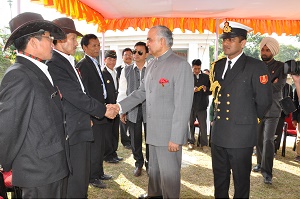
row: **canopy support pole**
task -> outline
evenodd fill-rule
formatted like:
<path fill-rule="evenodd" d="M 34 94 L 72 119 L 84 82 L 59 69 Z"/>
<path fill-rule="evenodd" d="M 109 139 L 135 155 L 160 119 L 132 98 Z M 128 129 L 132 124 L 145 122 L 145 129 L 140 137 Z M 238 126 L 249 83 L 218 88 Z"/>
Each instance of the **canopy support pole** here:
<path fill-rule="evenodd" d="M 102 43 L 101 58 L 101 65 L 100 63 L 101 67 L 104 67 L 104 60 L 105 46 L 105 32 L 102 32 Z"/>
<path fill-rule="evenodd" d="M 216 19 L 216 28 L 215 26 L 216 30 L 215 33 L 216 31 L 215 49 L 215 62 L 218 58 L 218 50 L 219 46 L 218 46 L 219 32 L 218 34 L 219 26 L 219 19 Z"/>

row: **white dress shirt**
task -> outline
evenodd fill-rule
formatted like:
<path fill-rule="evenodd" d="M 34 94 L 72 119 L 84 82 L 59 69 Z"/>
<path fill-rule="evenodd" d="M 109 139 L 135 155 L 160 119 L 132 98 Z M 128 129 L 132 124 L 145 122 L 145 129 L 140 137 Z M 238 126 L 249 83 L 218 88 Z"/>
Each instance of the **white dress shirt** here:
<path fill-rule="evenodd" d="M 40 70 L 44 73 L 49 80 L 52 85 L 54 85 L 53 82 L 52 78 L 48 70 L 48 66 L 45 64 L 39 61 L 27 56 L 23 54 L 17 53 L 17 56 L 20 56 L 25 58 L 29 60 L 35 64 L 36 65 L 37 65 Z"/>
<path fill-rule="evenodd" d="M 115 70 L 112 70 L 106 66 L 105 66 L 107 70 L 111 75 L 113 79 L 114 83 L 115 89 L 117 89 L 117 74 Z"/>
<path fill-rule="evenodd" d="M 243 53 L 242 51 L 239 55 L 234 58 L 230 60 L 227 55 L 227 59 L 225 67 L 223 73 L 222 78 L 223 80 L 228 67 L 228 61 L 231 61 L 231 68 L 229 69 L 232 69 L 237 60 L 238 60 Z"/>
<path fill-rule="evenodd" d="M 125 70 L 124 68 L 121 72 L 120 76 L 119 85 L 117 101 L 118 102 L 122 101 L 123 99 L 127 97 L 127 93 L 126 95 L 127 89 L 127 80 L 125 76 Z M 139 70 L 140 80 L 141 78 L 141 74 L 142 76 L 141 70 Z M 145 66 L 144 64 L 143 68 L 145 67 L 146 69 L 147 65 L 147 62 L 145 62 Z M 133 69 L 134 69 L 138 66 L 134 63 Z M 143 81 L 140 81 L 140 85 L 141 83 Z"/>
<path fill-rule="evenodd" d="M 86 94 L 86 92 L 85 92 L 83 84 L 76 68 L 75 67 L 75 59 L 72 55 L 68 55 L 59 51 L 55 49 L 54 50 L 60 54 L 68 60 L 72 67 L 78 79 L 81 86 L 82 91 Z"/>
<path fill-rule="evenodd" d="M 104 80 L 102 74 L 100 70 L 100 65 L 98 61 L 99 60 L 97 60 L 94 58 L 86 54 L 85 55 L 89 57 L 93 62 L 100 77 L 102 83 L 103 91 L 104 99 L 108 98 L 107 97 L 107 93 Z"/>

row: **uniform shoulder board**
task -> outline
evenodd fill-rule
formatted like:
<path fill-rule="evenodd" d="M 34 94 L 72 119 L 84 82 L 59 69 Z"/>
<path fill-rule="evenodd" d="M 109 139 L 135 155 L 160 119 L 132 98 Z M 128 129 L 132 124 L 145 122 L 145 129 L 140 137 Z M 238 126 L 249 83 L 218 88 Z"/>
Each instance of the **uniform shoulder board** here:
<path fill-rule="evenodd" d="M 226 59 L 226 57 L 223 57 L 211 63 L 211 72 L 213 72 L 215 64 L 220 61 L 224 59 Z"/>
<path fill-rule="evenodd" d="M 212 64 L 214 64 L 224 59 L 226 59 L 226 57 L 223 57 L 213 62 Z"/>

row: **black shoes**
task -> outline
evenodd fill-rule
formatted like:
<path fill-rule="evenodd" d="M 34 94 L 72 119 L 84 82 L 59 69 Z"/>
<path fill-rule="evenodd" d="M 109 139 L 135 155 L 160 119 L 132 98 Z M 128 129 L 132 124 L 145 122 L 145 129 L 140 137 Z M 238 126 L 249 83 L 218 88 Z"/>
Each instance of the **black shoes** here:
<path fill-rule="evenodd" d="M 124 160 L 122 159 L 124 158 L 120 157 L 116 156 L 118 157 L 114 157 L 110 159 L 108 159 L 104 160 L 108 163 L 114 163 L 114 164 L 119 162 L 120 161 Z"/>
<path fill-rule="evenodd" d="M 134 171 L 134 176 L 137 177 L 141 176 L 142 170 L 142 168 L 136 167 Z"/>
<path fill-rule="evenodd" d="M 161 199 L 164 197 L 162 196 L 148 196 L 148 195 L 146 192 L 145 194 L 141 194 L 138 198 L 139 199 L 145 199 L 158 198 L 156 199 L 161 198 Z"/>
<path fill-rule="evenodd" d="M 111 175 L 103 174 L 104 175 L 100 176 L 100 180 L 108 180 L 112 179 L 112 176 Z"/>
<path fill-rule="evenodd" d="M 194 148 L 194 144 L 189 143 L 188 146 L 188 150 L 193 150 Z"/>
<path fill-rule="evenodd" d="M 124 148 L 127 149 L 131 150 L 132 149 L 131 145 L 124 145 Z"/>
<path fill-rule="evenodd" d="M 258 164 L 254 166 L 252 170 L 254 172 L 260 172 L 261 170 L 261 164 Z"/>
<path fill-rule="evenodd" d="M 264 177 L 264 183 L 266 184 L 270 184 L 271 186 L 272 182 L 272 178 L 268 176 L 266 177 Z"/>
<path fill-rule="evenodd" d="M 111 163 L 115 164 L 119 162 L 120 161 L 114 158 L 110 159 L 106 159 L 105 162 L 110 163 Z"/>
<path fill-rule="evenodd" d="M 107 187 L 106 184 L 105 184 L 99 179 L 95 179 L 91 181 L 90 184 L 95 187 L 98 188 L 106 188 Z"/>
<path fill-rule="evenodd" d="M 299 162 L 300 162 L 300 156 L 296 156 L 294 160 L 294 161 Z"/>
<path fill-rule="evenodd" d="M 262 174 L 264 177 L 264 183 L 267 184 L 272 184 L 272 177 L 268 176 L 265 176 L 268 174 Z M 254 166 L 252 170 L 254 172 L 261 172 L 261 164 L 258 164 Z"/>
<path fill-rule="evenodd" d="M 122 161 L 123 159 L 124 158 L 120 157 L 116 156 L 118 157 L 113 158 L 119 161 Z"/>
<path fill-rule="evenodd" d="M 150 198 L 146 192 L 145 194 L 141 194 L 138 198 L 139 199 L 145 199 Z"/>

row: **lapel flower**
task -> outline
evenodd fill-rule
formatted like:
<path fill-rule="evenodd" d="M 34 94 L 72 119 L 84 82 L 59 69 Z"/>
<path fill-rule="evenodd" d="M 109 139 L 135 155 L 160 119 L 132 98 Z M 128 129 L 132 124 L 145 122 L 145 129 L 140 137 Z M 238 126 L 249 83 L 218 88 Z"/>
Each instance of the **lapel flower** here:
<path fill-rule="evenodd" d="M 166 79 L 164 78 L 161 78 L 159 81 L 159 82 L 162 86 L 163 87 L 165 86 L 163 85 L 170 82 Z"/>

